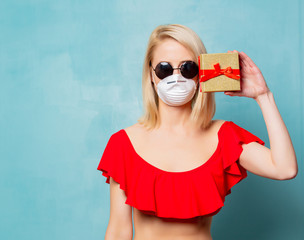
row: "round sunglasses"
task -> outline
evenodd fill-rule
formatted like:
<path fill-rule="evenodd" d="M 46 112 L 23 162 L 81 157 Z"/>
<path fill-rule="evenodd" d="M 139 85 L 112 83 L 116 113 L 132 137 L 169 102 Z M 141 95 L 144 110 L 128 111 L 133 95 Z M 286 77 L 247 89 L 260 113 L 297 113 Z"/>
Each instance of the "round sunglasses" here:
<path fill-rule="evenodd" d="M 155 72 L 156 76 L 160 79 L 163 79 L 173 74 L 174 69 L 180 69 L 181 75 L 186 78 L 191 79 L 195 77 L 198 74 L 199 70 L 198 65 L 193 61 L 184 61 L 181 66 L 177 68 L 173 68 L 171 64 L 167 62 L 161 62 L 157 64 L 155 68 L 154 69 L 150 61 L 150 65 Z"/>

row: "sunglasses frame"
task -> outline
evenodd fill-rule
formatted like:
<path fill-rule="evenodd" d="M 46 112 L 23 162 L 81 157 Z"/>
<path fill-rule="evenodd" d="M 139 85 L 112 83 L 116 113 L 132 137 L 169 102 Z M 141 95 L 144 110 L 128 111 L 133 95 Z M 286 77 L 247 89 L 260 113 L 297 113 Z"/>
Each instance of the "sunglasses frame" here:
<path fill-rule="evenodd" d="M 169 62 L 163 61 L 159 62 L 154 69 L 151 62 L 150 61 L 150 65 L 154 71 L 157 77 L 162 80 L 162 79 L 166 78 L 164 77 L 162 78 L 157 75 L 156 68 L 162 63 L 166 63 L 171 67 L 172 73 L 165 77 L 167 77 L 173 75 L 173 73 L 175 69 L 179 69 L 182 76 L 188 79 L 193 79 L 199 72 L 199 68 L 195 61 L 187 60 L 189 61 L 185 61 L 179 66 L 181 67 L 173 68 L 172 66 Z M 183 73 L 183 69 L 182 68 L 188 63 L 194 63 L 197 69 L 197 71 L 195 75 L 191 78 L 186 77 Z"/>

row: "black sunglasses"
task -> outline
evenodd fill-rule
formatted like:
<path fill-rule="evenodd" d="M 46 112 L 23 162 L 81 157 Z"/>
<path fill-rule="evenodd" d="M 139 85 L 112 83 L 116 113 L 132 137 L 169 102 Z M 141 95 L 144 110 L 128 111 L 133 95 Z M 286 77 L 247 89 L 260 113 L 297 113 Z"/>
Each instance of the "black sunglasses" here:
<path fill-rule="evenodd" d="M 195 77 L 198 74 L 199 70 L 198 65 L 193 61 L 186 61 L 178 68 L 173 68 L 170 63 L 166 62 L 161 62 L 156 65 L 155 70 L 152 66 L 151 62 L 150 61 L 150 65 L 155 72 L 156 76 L 160 79 L 163 79 L 173 74 L 174 69 L 180 69 L 181 75 L 186 78 L 191 79 Z"/>

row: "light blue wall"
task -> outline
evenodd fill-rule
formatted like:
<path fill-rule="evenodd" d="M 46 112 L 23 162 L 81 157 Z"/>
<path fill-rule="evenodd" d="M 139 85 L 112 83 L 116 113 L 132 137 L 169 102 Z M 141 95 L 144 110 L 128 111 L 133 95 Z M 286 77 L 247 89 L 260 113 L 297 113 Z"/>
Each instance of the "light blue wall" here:
<path fill-rule="evenodd" d="M 225 206 L 219 214 L 214 217 L 212 231 L 213 239 L 272 240 L 299 239 L 304 236 L 303 151 L 303 82 L 303 4 L 301 0 L 253 1 L 196 0 L 113 1 L 89 0 L 85 1 L 33 0 L 23 1 L 1 0 L 0 5 L 0 96 L 1 156 L 0 179 L 0 239 L 103 239 L 109 218 L 109 185 L 105 183 L 105 179 L 96 168 L 110 134 L 135 123 L 142 110 L 141 85 L 141 69 L 146 45 L 151 32 L 158 24 L 175 23 L 184 24 L 196 31 L 202 39 L 209 53 L 224 52 L 235 49 L 247 53 L 261 69 L 291 136 L 299 163 L 299 174 L 295 179 L 288 181 L 277 181 L 264 178 L 248 173 L 248 178 L 233 189 L 233 194 L 226 198 Z M 252 132 L 264 140 L 269 148 L 269 141 L 261 110 L 253 99 L 227 96 L 222 93 L 216 93 L 217 107 L 216 119 L 231 120 Z"/>

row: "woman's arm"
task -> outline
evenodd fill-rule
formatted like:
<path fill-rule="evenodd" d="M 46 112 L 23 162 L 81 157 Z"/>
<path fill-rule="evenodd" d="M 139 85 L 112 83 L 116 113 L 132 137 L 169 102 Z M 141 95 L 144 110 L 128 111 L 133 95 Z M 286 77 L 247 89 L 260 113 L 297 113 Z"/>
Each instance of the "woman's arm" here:
<path fill-rule="evenodd" d="M 257 97 L 256 100 L 260 107 L 265 121 L 268 133 L 270 144 L 272 160 L 277 169 L 278 173 L 283 176 L 286 175 L 288 179 L 289 177 L 292 178 L 296 176 L 298 171 L 298 168 L 296 156 L 292 142 L 289 133 L 281 116 L 275 103 L 275 101 L 272 93 L 270 91 L 266 93 Z"/>
<path fill-rule="evenodd" d="M 297 174 L 298 168 L 296 156 L 290 136 L 276 105 L 272 92 L 268 88 L 261 72 L 251 59 L 244 52 L 239 52 L 241 69 L 242 85 L 242 90 L 238 92 L 225 92 L 225 94 L 232 96 L 241 96 L 250 97 L 256 100 L 261 109 L 266 125 L 270 143 L 270 149 L 255 142 L 247 144 L 243 144 L 243 151 L 240 157 L 240 164 L 249 171 L 258 175 L 272 179 L 283 180 L 294 178 Z"/>
<path fill-rule="evenodd" d="M 105 236 L 105 240 L 131 240 L 133 237 L 132 213 L 132 207 L 126 204 L 125 205 L 126 197 L 124 191 L 120 187 L 119 183 L 115 182 L 111 176 L 110 178 L 110 217 Z"/>

